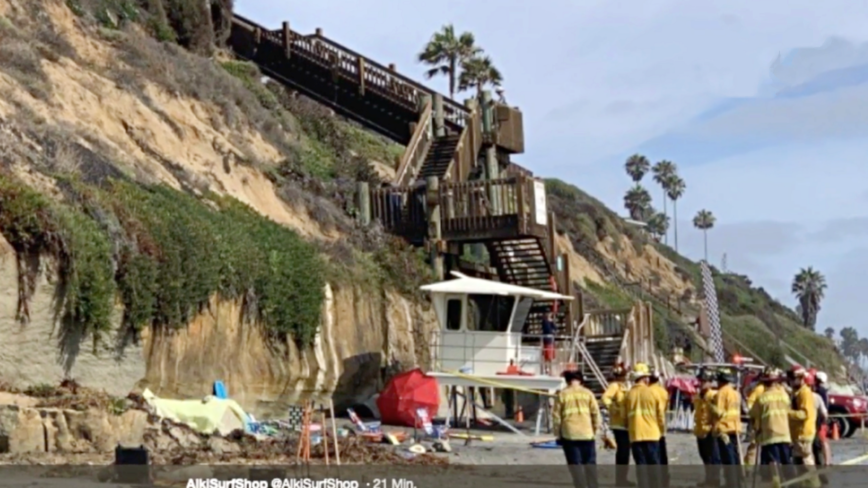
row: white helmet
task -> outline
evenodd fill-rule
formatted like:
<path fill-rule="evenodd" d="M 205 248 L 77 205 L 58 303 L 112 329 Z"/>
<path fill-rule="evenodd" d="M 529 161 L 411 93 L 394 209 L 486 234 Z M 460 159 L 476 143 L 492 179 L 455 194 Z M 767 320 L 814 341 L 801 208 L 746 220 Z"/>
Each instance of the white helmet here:
<path fill-rule="evenodd" d="M 824 372 L 817 372 L 815 375 L 815 379 L 816 379 L 818 383 L 826 384 L 828 380 L 827 374 Z"/>

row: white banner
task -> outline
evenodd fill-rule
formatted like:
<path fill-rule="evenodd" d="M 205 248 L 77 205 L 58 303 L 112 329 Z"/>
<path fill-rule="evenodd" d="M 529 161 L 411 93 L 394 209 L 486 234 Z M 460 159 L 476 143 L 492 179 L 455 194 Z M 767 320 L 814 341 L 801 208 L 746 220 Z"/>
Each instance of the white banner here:
<path fill-rule="evenodd" d="M 547 226 L 547 211 L 546 200 L 545 185 L 543 181 L 538 180 L 534 182 L 535 219 L 536 223 L 543 226 Z"/>

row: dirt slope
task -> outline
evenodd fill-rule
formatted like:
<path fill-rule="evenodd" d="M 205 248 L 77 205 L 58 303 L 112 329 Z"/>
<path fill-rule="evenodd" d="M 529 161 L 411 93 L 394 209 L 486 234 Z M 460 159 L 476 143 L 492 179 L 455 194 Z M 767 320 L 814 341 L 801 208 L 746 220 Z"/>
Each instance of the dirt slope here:
<path fill-rule="evenodd" d="M 296 232 L 319 249 L 331 264 L 320 316 L 320 331 L 309 346 L 298 346 L 291 337 L 275 343 L 264 325 L 248 318 L 243 301 L 214 298 L 180 330 L 145 327 L 134 343 L 114 348 L 127 332 L 122 325 L 123 308 L 116 306 L 107 340 L 92 349 L 87 337 L 77 337 L 72 351 L 58 319 L 58 261 L 52 256 L 39 256 L 31 290 L 22 290 L 22 260 L 31 259 L 11 245 L 13 228 L 0 229 L 0 378 L 17 386 L 56 382 L 73 376 L 83 384 L 119 394 L 147 386 L 164 397 L 197 397 L 209 392 L 212 381 L 222 379 L 236 399 L 257 414 L 279 411 L 301 396 L 337 391 L 339 402 L 352 403 L 365 400 L 380 387 L 382 368 L 409 367 L 426 361 L 427 349 L 416 341 L 432 327 L 433 317 L 426 305 L 386 283 L 391 272 L 374 251 L 354 246 L 355 224 L 341 207 L 332 186 L 309 181 L 307 163 L 334 164 L 337 156 L 306 135 L 299 120 L 289 112 L 264 103 L 270 92 L 259 86 L 250 87 L 227 68 L 225 58 L 198 57 L 173 44 L 156 42 L 139 24 L 108 25 L 104 18 L 87 11 L 74 12 L 69 1 L 0 0 L 0 175 L 11 185 L 23 184 L 72 210 L 82 203 L 70 199 L 69 185 L 98 191 L 111 178 L 128 179 L 142 185 L 164 185 L 184 193 L 233 197 L 263 216 Z M 349 151 L 374 159 L 386 167 L 395 150 L 365 134 L 349 142 Z M 29 320 L 22 322 L 17 312 L 23 295 L 27 295 Z M 0 193 L 0 217 L 11 205 Z M 109 1 L 106 13 L 120 14 Z M 383 238 L 367 239 L 376 247 Z"/>

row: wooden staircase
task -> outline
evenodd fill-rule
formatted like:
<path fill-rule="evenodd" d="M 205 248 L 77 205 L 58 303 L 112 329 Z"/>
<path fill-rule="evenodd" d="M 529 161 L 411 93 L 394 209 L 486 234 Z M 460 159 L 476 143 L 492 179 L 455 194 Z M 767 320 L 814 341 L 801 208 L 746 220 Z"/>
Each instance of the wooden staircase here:
<path fill-rule="evenodd" d="M 579 340 L 593 363 L 584 360 L 582 356 L 578 357 L 579 366 L 585 378 L 588 387 L 599 397 L 604 391 L 604 387 L 594 373 L 595 368 L 607 382 L 611 379 L 614 366 L 620 362 L 625 363 L 628 367 L 637 362 L 644 362 L 649 364 L 653 363 L 653 331 L 652 308 L 649 303 L 637 301 L 631 309 L 593 311 L 585 314 L 584 319 L 577 332 Z"/>
<path fill-rule="evenodd" d="M 520 111 L 483 97 L 460 104 L 398 73 L 394 65 L 384 66 L 324 36 L 319 28 L 312 34 L 301 34 L 292 30 L 287 21 L 278 29 L 269 29 L 246 18 L 234 15 L 228 45 L 236 55 L 257 65 L 263 74 L 406 147 L 390 187 L 366 189 L 370 220 L 377 221 L 389 232 L 402 236 L 414 245 L 443 246 L 442 252 L 453 252 L 448 245 L 480 243 L 487 246 L 499 280 L 536 289 L 553 290 L 552 256 L 547 243 L 551 222 L 541 225 L 536 216 L 547 213 L 547 209 L 537 209 L 539 186 L 529 171 L 509 161 L 509 154 L 523 152 L 523 131 Z M 484 148 L 495 150 L 501 178 L 468 181 L 471 176 L 485 173 L 479 163 L 485 156 Z M 552 302 L 535 302 L 531 307 L 526 334 L 540 334 L 543 315 L 551 306 Z M 431 242 L 428 218 L 432 203 L 440 207 L 441 242 Z M 420 184 L 433 178 L 440 182 L 436 191 Z M 567 307 L 560 303 L 558 323 L 564 319 Z M 483 134 L 483 113 L 488 115 L 485 121 L 489 131 Z"/>
<path fill-rule="evenodd" d="M 398 73 L 393 65 L 384 66 L 323 36 L 319 28 L 315 34 L 304 35 L 291 30 L 288 22 L 284 22 L 281 28 L 272 30 L 236 14 L 233 18 L 228 46 L 238 57 L 256 64 L 263 74 L 357 122 L 401 144 L 408 144 L 413 134 L 411 125 L 417 122 L 426 98 L 435 95 L 433 91 Z M 444 123 L 451 131 L 461 133 L 469 110 L 447 97 L 444 101 Z"/>
<path fill-rule="evenodd" d="M 556 291 L 553 271 L 546 253 L 546 241 L 542 238 L 530 236 L 521 238 L 491 241 L 486 244 L 493 265 L 498 271 L 500 281 L 520 286 L 548 291 Z M 525 324 L 525 333 L 531 335 L 542 335 L 542 324 L 545 314 L 551 310 L 555 304 L 551 301 L 535 300 L 532 305 Z M 559 329 L 558 335 L 569 335 L 568 326 L 564 321 L 567 304 L 560 300 L 557 304 L 558 311 L 555 322 Z"/>
<path fill-rule="evenodd" d="M 585 346 L 597 366 L 603 374 L 604 378 L 611 379 L 613 368 L 618 361 L 622 343 L 623 336 L 614 336 L 612 337 L 590 337 L 586 339 Z M 601 396 L 604 390 L 598 379 L 592 374 L 588 365 L 583 360 L 581 370 L 586 380 L 586 386 L 598 396 Z"/>
<path fill-rule="evenodd" d="M 459 143 L 460 138 L 460 134 L 450 134 L 435 139 L 428 150 L 423 163 L 418 172 L 417 179 L 424 179 L 430 177 L 436 177 L 442 179 L 446 176 L 454 159 L 454 155 Z"/>

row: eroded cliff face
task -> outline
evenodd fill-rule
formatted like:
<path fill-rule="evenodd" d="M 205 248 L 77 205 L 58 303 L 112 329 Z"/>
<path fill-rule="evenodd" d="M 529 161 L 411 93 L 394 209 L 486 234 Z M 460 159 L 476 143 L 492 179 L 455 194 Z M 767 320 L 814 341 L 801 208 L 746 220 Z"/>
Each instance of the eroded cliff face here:
<path fill-rule="evenodd" d="M 381 368 L 391 365 L 408 368 L 427 362 L 426 338 L 430 335 L 435 322 L 432 309 L 411 302 L 395 293 L 341 284 L 328 284 L 321 328 L 312 347 L 300 351 L 292 342 L 276 344 L 265 336 L 263 327 L 243 320 L 240 306 L 236 303 L 213 300 L 211 306 L 185 328 L 177 330 L 145 330 L 137 344 L 120 347 L 121 337 L 108 337 L 95 348 L 91 339 L 63 337 L 54 318 L 56 286 L 51 280 L 51 264 L 43 261 L 36 293 L 29 300 L 30 322 L 22 324 L 16 318 L 18 291 L 16 255 L 6 240 L 0 239 L 0 378 L 18 387 L 57 382 L 65 378 L 73 378 L 83 385 L 122 395 L 147 387 L 160 396 L 176 398 L 194 398 L 209 394 L 214 380 L 222 380 L 227 386 L 231 396 L 245 408 L 259 416 L 285 411 L 286 406 L 304 397 L 333 395 L 338 405 L 364 402 L 381 388 Z"/>

